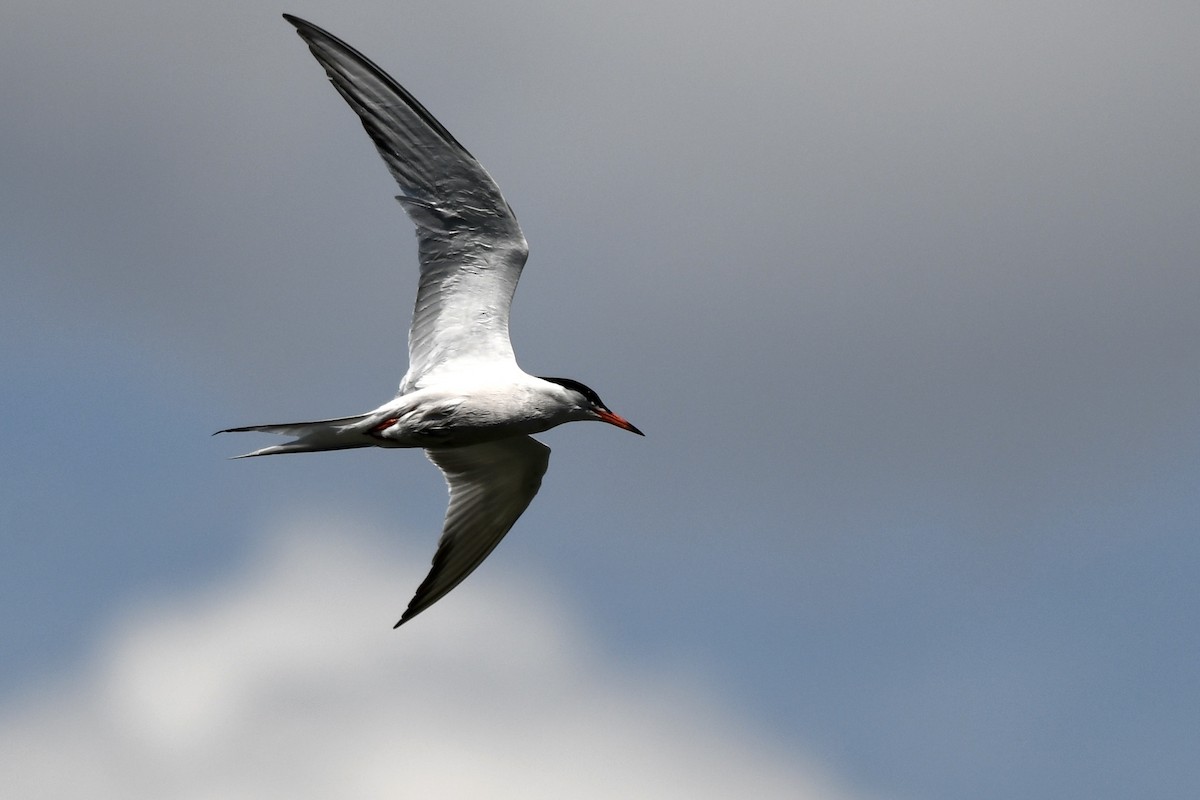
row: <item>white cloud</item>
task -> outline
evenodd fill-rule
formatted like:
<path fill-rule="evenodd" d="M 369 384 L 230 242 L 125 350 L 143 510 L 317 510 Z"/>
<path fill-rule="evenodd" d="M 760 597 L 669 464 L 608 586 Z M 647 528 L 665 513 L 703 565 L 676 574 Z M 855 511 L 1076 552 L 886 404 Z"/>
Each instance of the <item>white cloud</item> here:
<path fill-rule="evenodd" d="M 792 749 L 755 731 L 693 675 L 622 666 L 587 638 L 578 620 L 556 606 L 555 593 L 485 571 L 435 609 L 397 633 L 388 628 L 419 577 L 424 557 L 396 560 L 394 544 L 375 545 L 367 527 L 344 519 L 282 524 L 267 553 L 241 574 L 199 592 L 164 598 L 127 614 L 78 673 L 57 677 L 0 716 L 0 781 L 14 797 L 162 798 L 453 797 L 751 797 L 824 798 L 849 796 Z"/>

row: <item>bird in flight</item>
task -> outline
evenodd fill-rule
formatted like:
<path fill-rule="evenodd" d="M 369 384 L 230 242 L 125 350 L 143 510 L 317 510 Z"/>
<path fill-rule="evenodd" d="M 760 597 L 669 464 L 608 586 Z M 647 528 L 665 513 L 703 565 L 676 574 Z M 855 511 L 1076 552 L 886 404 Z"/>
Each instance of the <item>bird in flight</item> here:
<path fill-rule="evenodd" d="M 550 449 L 530 436 L 569 421 L 599 420 L 642 436 L 642 431 L 608 408 L 594 391 L 576 380 L 530 376 L 518 367 L 509 338 L 509 307 L 529 249 L 514 214 L 485 168 L 405 89 L 349 45 L 307 21 L 285 14 L 326 72 L 332 84 L 354 110 L 400 188 L 399 201 L 416 228 L 420 268 L 419 286 L 409 333 L 409 367 L 394 398 L 367 414 L 326 420 L 229 428 L 220 432 L 262 432 L 291 436 L 293 440 L 236 457 L 371 447 L 420 448 L 442 472 L 449 487 L 449 505 L 431 569 L 395 627 L 409 621 L 451 591 L 486 558 L 533 500 L 547 467 Z"/>

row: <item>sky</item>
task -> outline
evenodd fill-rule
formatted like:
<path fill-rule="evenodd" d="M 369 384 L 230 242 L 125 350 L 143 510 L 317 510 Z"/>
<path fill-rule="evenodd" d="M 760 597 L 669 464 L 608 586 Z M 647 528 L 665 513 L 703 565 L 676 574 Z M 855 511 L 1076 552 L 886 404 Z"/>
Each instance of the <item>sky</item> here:
<path fill-rule="evenodd" d="M 731 796 L 855 799 L 1195 797 L 1200 791 L 1200 315 L 1200 61 L 1195 3 L 457 3 L 115 2 L 99 6 L 15 0 L 0 27 L 0 277 L 0 460 L 0 775 L 24 797 Z M 406 367 L 404 339 L 416 282 L 415 242 L 389 176 L 357 122 L 280 12 L 329 28 L 399 79 L 486 166 L 517 213 L 532 251 L 513 308 L 513 344 L 527 372 L 581 379 L 648 435 L 571 424 L 540 437 L 554 450 L 541 494 L 482 568 L 403 630 L 391 630 L 431 558 L 446 504 L 442 477 L 416 452 L 362 451 L 228 461 L 264 440 L 209 436 L 228 426 L 358 414 L 390 398 Z"/>

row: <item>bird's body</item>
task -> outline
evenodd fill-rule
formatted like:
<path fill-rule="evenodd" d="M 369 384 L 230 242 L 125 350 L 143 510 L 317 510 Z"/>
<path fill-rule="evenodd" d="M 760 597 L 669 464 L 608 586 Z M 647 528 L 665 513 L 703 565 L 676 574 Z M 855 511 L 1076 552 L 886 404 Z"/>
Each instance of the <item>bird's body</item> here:
<path fill-rule="evenodd" d="M 572 399 L 573 392 L 560 384 L 518 372 L 514 374 L 502 374 L 462 376 L 459 380 L 401 394 L 373 411 L 358 416 L 311 422 L 252 426 L 228 429 L 220 432 L 264 432 L 298 436 L 298 440 L 257 450 L 238 458 L 284 453 L 365 447 L 422 448 L 461 447 L 517 436 L 536 434 L 569 421 L 596 419 L 586 407 Z"/>
<path fill-rule="evenodd" d="M 286 14 L 343 97 L 357 114 L 401 189 L 398 199 L 416 226 L 421 267 L 419 288 L 409 335 L 409 367 L 395 398 L 367 414 L 327 420 L 230 428 L 221 433 L 255 431 L 293 436 L 293 441 L 256 450 L 241 457 L 367 447 L 422 448 L 445 475 L 450 491 L 450 505 L 431 571 L 417 591 L 397 627 L 430 606 L 457 585 L 490 553 L 535 496 L 548 463 L 549 448 L 530 437 L 569 421 L 600 420 L 639 434 L 635 427 L 609 410 L 591 389 L 571 379 L 534 377 L 518 368 L 508 335 L 509 306 L 529 250 L 513 213 L 486 171 L 410 94 L 357 51 L 312 24 Z"/>

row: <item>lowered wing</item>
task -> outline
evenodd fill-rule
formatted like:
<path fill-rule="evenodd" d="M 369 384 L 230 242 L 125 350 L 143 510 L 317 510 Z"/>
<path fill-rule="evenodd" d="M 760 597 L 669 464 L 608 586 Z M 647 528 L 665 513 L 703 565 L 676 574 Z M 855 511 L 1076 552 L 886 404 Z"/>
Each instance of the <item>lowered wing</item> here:
<path fill-rule="evenodd" d="M 450 499 L 443 530 L 430 572 L 419 587 L 396 627 L 406 622 L 433 604 L 465 579 L 490 553 L 511 528 L 536 495 L 548 465 L 550 448 L 528 436 L 518 436 L 469 446 L 425 450 L 428 457 L 443 472 L 449 487 Z"/>

